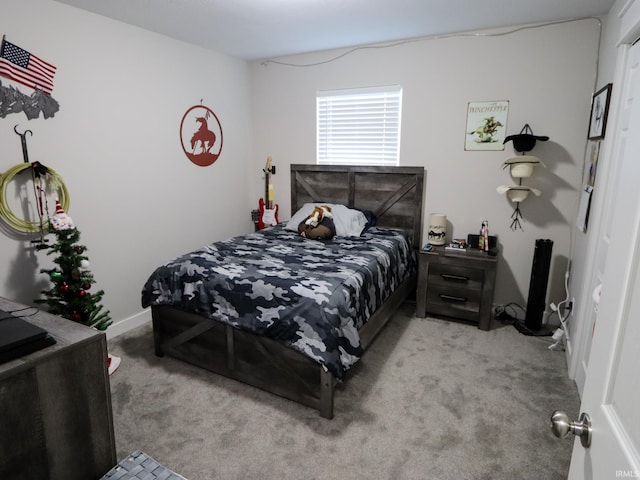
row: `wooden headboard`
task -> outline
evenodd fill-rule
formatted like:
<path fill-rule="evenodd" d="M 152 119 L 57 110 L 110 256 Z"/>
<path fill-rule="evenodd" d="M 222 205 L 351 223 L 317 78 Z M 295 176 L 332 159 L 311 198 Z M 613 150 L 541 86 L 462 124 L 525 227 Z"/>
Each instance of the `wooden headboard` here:
<path fill-rule="evenodd" d="M 424 190 L 424 168 L 418 167 L 328 166 L 330 165 L 291 164 L 291 202 L 292 216 L 304 203 L 319 202 L 342 204 L 348 207 L 372 211 L 377 217 L 377 226 L 392 228 L 402 228 L 410 233 L 414 248 L 419 248 L 421 244 Z"/>

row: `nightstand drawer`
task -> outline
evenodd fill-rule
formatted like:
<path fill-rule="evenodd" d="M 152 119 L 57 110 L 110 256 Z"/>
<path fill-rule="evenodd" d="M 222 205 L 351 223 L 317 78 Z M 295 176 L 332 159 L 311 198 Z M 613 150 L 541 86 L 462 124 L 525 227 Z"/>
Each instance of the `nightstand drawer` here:
<path fill-rule="evenodd" d="M 479 291 L 482 289 L 484 272 L 482 269 L 465 266 L 448 265 L 435 263 L 430 265 L 428 278 L 429 286 L 436 285 L 450 286 L 454 288 L 462 288 Z"/>
<path fill-rule="evenodd" d="M 442 315 L 450 316 L 472 321 L 478 322 L 479 318 L 481 297 L 481 289 L 460 288 L 450 285 L 435 285 L 430 282 L 427 294 L 427 308 L 429 312 Z"/>

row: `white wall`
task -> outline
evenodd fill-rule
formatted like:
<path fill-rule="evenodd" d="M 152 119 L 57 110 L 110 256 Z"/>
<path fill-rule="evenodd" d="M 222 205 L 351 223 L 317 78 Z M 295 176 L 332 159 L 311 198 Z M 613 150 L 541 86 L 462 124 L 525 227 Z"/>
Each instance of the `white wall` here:
<path fill-rule="evenodd" d="M 261 169 L 270 154 L 278 168 L 274 180 L 282 220 L 289 217 L 289 164 L 315 162 L 315 97 L 317 90 L 398 83 L 404 88 L 401 164 L 425 166 L 428 174 L 425 219 L 429 212 L 446 212 L 450 223 L 449 236 L 463 236 L 476 231 L 485 217 L 502 245 L 495 302 L 526 304 L 533 249 L 537 238 L 551 238 L 555 243 L 548 297 L 552 302 L 564 298 L 563 273 L 574 244 L 574 265 L 586 263 L 580 243 L 585 241 L 573 226 L 581 177 L 591 95 L 595 89 L 599 30 L 598 21 L 590 20 L 530 28 L 497 37 L 490 33 L 507 33 L 510 29 L 488 32 L 486 36 L 462 36 L 445 39 L 425 39 L 387 48 L 359 49 L 339 59 L 315 66 L 295 67 L 274 64 L 246 63 L 48 0 L 5 0 L 0 25 L 7 39 L 58 66 L 53 96 L 62 107 L 53 119 L 28 120 L 20 113 L 0 119 L 0 174 L 23 160 L 19 140 L 12 127 L 34 131 L 28 138 L 30 157 L 54 168 L 62 176 L 71 194 L 70 213 L 82 233 L 98 288 L 106 290 L 104 302 L 117 322 L 140 314 L 139 292 L 150 271 L 163 260 L 205 243 L 250 229 L 249 213 L 263 193 Z M 464 152 L 464 135 L 468 101 L 510 100 L 508 133 L 518 133 L 526 122 L 539 134 L 552 137 L 533 151 L 548 165 L 525 183 L 543 190 L 542 198 L 529 198 L 522 206 L 524 231 L 509 230 L 513 206 L 494 189 L 511 181 L 501 162 L 514 154 L 511 143 L 501 152 Z M 48 284 L 38 269 L 49 264 L 45 254 L 29 248 L 32 236 L 3 230 L 0 236 L 0 295 L 30 304 Z M 178 123 L 186 110 L 201 100 L 221 118 L 224 134 L 223 156 L 211 167 L 195 167 L 181 152 Z M 277 59 L 298 64 L 321 62 L 348 51 L 341 50 Z"/>
<path fill-rule="evenodd" d="M 20 140 L 12 130 L 17 123 L 19 131 L 30 129 L 34 136 L 27 136 L 30 159 L 51 167 L 62 177 L 70 193 L 70 214 L 80 231 L 98 288 L 105 289 L 104 305 L 116 323 L 141 313 L 140 292 L 145 279 L 158 264 L 179 254 L 212 241 L 250 230 L 250 200 L 247 194 L 251 133 L 248 68 L 246 63 L 49 0 L 3 0 L 0 27 L 7 39 L 58 67 L 52 96 L 61 104 L 55 118 L 30 120 L 20 112 L 0 119 L 0 173 L 23 161 Z M 49 288 L 48 281 L 38 270 L 50 262 L 44 251 L 36 253 L 29 245 L 33 236 L 7 231 L 4 227 L 0 236 L 0 295 L 31 305 L 42 288 Z M 184 155 L 180 141 L 180 122 L 187 109 L 201 102 L 215 112 L 222 124 L 224 139 L 221 157 L 210 167 L 197 167 Z M 32 90 L 1 77 L 3 85 L 13 85 L 28 95 Z"/>
<path fill-rule="evenodd" d="M 282 62 L 305 66 L 288 66 L 274 63 L 254 62 L 251 69 L 254 126 L 254 171 L 258 172 L 267 156 L 271 155 L 278 169 L 273 179 L 283 218 L 288 218 L 290 211 L 288 164 L 315 162 L 315 97 L 318 90 L 391 84 L 403 86 L 401 165 L 425 166 L 427 173 L 425 219 L 430 212 L 445 212 L 451 225 L 447 237 L 465 237 L 467 233 L 478 232 L 482 219 L 488 219 L 491 233 L 498 235 L 502 251 L 497 278 L 496 303 L 505 304 L 511 302 L 526 306 L 535 240 L 541 238 L 554 240 L 548 299 L 557 302 L 564 298 L 564 274 L 575 232 L 574 224 L 581 181 L 591 96 L 594 90 L 598 50 L 599 22 L 593 18 L 568 23 L 522 29 L 517 32 L 496 36 L 490 33 L 507 33 L 510 29 L 488 32 L 483 36 L 464 36 L 413 41 L 391 47 L 329 51 L 278 59 Z M 507 134 L 518 133 L 527 122 L 536 134 L 549 136 L 551 141 L 538 143 L 532 153 L 540 157 L 549 168 L 536 170 L 535 176 L 523 183 L 542 189 L 542 197 L 528 199 L 520 206 L 524 216 L 523 231 L 510 229 L 513 205 L 495 191 L 498 184 L 513 183 L 501 162 L 515 154 L 511 143 L 499 152 L 464 152 L 466 113 L 468 101 L 510 100 Z M 258 199 L 261 191 L 260 176 L 256 173 L 253 188 Z"/>

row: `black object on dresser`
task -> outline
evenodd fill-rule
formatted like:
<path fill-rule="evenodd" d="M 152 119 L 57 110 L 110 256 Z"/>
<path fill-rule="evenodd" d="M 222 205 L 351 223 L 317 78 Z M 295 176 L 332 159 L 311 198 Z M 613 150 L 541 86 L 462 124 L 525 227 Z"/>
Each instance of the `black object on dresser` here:
<path fill-rule="evenodd" d="M 497 262 L 497 255 L 490 255 L 486 252 L 470 248 L 460 251 L 448 250 L 443 247 L 435 247 L 428 252 L 420 251 L 418 283 L 416 297 L 417 304 L 416 317 L 424 318 L 427 313 L 455 318 L 476 323 L 481 330 L 489 330 L 491 326 L 493 297 L 494 293 Z"/>
<path fill-rule="evenodd" d="M 46 330 L 24 320 L 19 318 L 0 308 L 0 364 L 28 354 L 46 347 L 55 344 L 55 339 L 49 335 Z"/>
<path fill-rule="evenodd" d="M 107 368 L 107 347 L 106 334 L 80 324 L 0 297 L 0 309 L 9 312 L 45 330 L 55 339 L 56 343 L 34 352 L 0 364 L 0 479 L 37 480 L 86 480 L 99 478 L 117 463 L 111 401 L 110 386 Z"/>

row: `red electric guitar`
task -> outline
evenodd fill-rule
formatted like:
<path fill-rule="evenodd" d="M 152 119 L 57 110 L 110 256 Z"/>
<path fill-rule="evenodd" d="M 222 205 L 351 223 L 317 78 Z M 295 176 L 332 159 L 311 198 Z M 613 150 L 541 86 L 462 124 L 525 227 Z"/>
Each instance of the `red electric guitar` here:
<path fill-rule="evenodd" d="M 278 222 L 277 216 L 278 206 L 273 204 L 273 187 L 270 181 L 270 175 L 275 173 L 275 167 L 272 166 L 272 159 L 269 155 L 264 169 L 263 170 L 265 174 L 265 196 L 259 200 L 259 211 L 260 213 L 257 227 L 259 230 L 267 227 L 276 225 Z"/>

